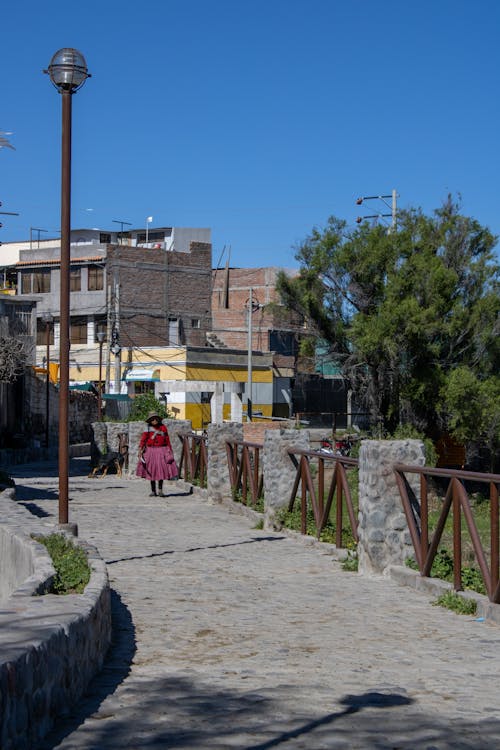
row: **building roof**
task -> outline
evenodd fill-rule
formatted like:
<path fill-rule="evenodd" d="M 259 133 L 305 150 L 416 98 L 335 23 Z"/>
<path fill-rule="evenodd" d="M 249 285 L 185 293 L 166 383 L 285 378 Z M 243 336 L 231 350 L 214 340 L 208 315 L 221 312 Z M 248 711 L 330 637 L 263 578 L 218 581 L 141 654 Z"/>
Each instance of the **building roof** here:
<path fill-rule="evenodd" d="M 15 262 L 15 267 L 24 266 L 59 265 L 62 263 L 60 257 L 55 259 L 35 259 Z M 103 254 L 98 256 L 75 257 L 70 259 L 70 264 L 90 262 L 102 262 L 104 258 Z"/>

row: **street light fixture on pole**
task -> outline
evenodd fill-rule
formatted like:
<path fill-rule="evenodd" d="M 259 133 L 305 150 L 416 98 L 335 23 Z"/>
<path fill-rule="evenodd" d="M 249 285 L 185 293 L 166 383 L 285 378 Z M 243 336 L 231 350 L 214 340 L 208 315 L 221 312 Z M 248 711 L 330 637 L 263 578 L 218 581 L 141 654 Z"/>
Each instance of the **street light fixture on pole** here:
<path fill-rule="evenodd" d="M 89 74 L 84 56 L 78 50 L 71 48 L 62 48 L 54 54 L 46 71 L 49 75 L 52 82 L 62 96 L 62 144 L 61 197 L 61 255 L 60 278 L 60 350 L 59 354 L 60 368 L 59 391 L 59 524 L 68 525 L 68 485 L 69 463 L 69 361 L 70 339 L 70 219 L 71 197 L 71 135 L 72 113 L 72 95 L 83 85 Z"/>
<path fill-rule="evenodd" d="M 356 200 L 356 204 L 360 205 L 367 200 L 380 200 L 391 209 L 391 214 L 378 214 L 356 218 L 356 222 L 360 223 L 365 219 L 376 219 L 388 217 L 392 218 L 390 231 L 395 232 L 397 228 L 397 191 L 393 188 L 391 195 L 384 195 L 364 196 L 360 197 Z M 386 199 L 391 198 L 391 204 L 388 204 Z"/>

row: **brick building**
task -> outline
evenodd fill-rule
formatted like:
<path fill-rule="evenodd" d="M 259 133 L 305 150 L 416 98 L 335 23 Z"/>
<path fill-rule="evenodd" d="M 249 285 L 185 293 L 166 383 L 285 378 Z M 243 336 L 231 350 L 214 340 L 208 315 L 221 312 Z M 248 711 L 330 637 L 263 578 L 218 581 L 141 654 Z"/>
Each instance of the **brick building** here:
<path fill-rule="evenodd" d="M 211 244 L 192 241 L 189 252 L 166 251 L 160 248 L 146 249 L 116 245 L 106 247 L 106 272 L 112 290 L 119 290 L 119 298 L 112 292 L 111 307 L 111 317 L 119 327 L 119 344 L 125 347 L 170 345 L 205 346 L 207 333 L 211 330 L 210 293 L 211 265 Z"/>
<path fill-rule="evenodd" d="M 298 316 L 286 310 L 280 303 L 276 288 L 277 275 L 280 269 L 275 267 L 245 268 L 230 268 L 227 264 L 224 269 L 214 269 L 212 280 L 212 321 L 213 327 L 209 339 L 214 345 L 244 350 L 248 349 L 248 311 L 251 294 L 252 302 L 252 351 L 273 354 L 273 416 L 288 417 L 293 410 L 291 395 L 296 369 L 299 339 L 304 326 Z"/>

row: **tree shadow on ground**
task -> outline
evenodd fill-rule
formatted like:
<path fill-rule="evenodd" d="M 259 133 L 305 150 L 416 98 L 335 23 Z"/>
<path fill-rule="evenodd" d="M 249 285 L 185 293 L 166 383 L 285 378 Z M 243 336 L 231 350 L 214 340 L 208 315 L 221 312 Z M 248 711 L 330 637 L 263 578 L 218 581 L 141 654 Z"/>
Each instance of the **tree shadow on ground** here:
<path fill-rule="evenodd" d="M 102 670 L 94 677 L 81 701 L 64 717 L 58 720 L 55 727 L 39 746 L 39 750 L 49 750 L 55 747 L 67 736 L 76 730 L 84 721 L 88 717 L 95 713 L 107 697 L 115 692 L 117 688 L 126 678 L 130 672 L 132 662 L 136 649 L 135 629 L 130 612 L 117 592 L 111 589 L 112 639 Z"/>
<path fill-rule="evenodd" d="M 270 750 L 281 747 L 285 750 L 394 750 L 475 750 L 479 747 L 498 747 L 500 740 L 500 720 L 475 721 L 424 714 L 402 690 L 374 690 L 355 695 L 321 697 L 313 710 L 306 690 L 297 685 L 265 686 L 257 691 L 245 691 L 217 686 L 213 681 L 194 678 L 189 674 L 172 672 L 169 677 L 150 678 L 154 669 L 137 667 L 124 684 L 97 709 L 96 702 L 78 712 L 79 724 L 88 716 L 78 735 L 68 738 L 68 731 L 58 733 L 61 745 L 45 744 L 39 750 L 52 750 L 56 747 L 110 750 L 158 748 L 173 750 L 200 750 L 209 749 Z M 333 709 L 325 713 L 326 704 Z"/>

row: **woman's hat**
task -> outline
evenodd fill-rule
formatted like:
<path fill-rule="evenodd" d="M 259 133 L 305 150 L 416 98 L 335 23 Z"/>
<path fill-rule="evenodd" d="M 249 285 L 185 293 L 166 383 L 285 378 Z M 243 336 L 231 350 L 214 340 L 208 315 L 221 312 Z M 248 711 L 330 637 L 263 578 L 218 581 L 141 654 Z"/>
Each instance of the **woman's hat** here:
<path fill-rule="evenodd" d="M 161 422 L 162 421 L 162 417 L 161 417 L 154 411 L 150 411 L 152 412 L 149 412 L 146 422 L 149 423 L 152 419 L 156 418 L 157 419 Z"/>

